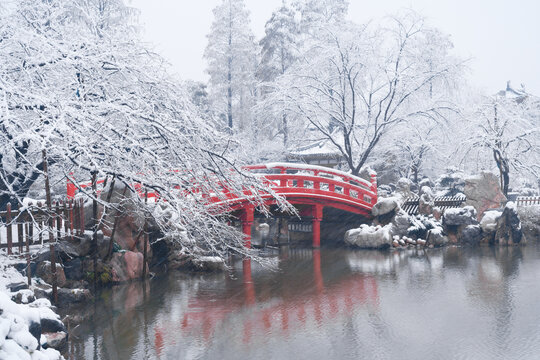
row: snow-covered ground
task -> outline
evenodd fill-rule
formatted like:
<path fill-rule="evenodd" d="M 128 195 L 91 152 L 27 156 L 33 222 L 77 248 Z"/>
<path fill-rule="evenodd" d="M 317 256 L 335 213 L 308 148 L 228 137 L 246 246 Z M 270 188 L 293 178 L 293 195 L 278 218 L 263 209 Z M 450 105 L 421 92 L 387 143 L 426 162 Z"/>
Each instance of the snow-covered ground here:
<path fill-rule="evenodd" d="M 26 283 L 26 278 L 12 266 L 17 262 L 16 259 L 5 255 L 4 249 L 0 254 L 0 360 L 14 360 L 18 359 L 29 360 L 49 360 L 64 359 L 58 351 L 51 348 L 37 350 L 38 346 L 38 340 L 30 333 L 30 327 L 34 324 L 40 324 L 42 319 L 47 319 L 59 321 L 60 317 L 53 311 L 50 301 L 46 299 L 38 299 L 30 303 L 24 303 L 33 298 L 33 293 L 32 288 L 19 290 L 16 292 L 11 292 L 9 285 L 19 283 Z M 18 304 L 12 301 L 12 297 L 18 293 L 21 293 L 23 304 Z M 42 344 L 46 341 L 42 334 L 40 341 Z"/>

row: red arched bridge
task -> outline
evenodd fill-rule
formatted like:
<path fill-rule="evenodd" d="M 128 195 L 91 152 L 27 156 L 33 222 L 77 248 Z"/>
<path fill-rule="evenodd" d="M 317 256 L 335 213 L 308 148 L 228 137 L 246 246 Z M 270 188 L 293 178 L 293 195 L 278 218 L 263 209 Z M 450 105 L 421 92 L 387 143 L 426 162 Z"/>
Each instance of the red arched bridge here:
<path fill-rule="evenodd" d="M 262 178 L 272 188 L 275 193 L 284 197 L 291 204 L 297 206 L 301 205 L 300 217 L 312 217 L 313 237 L 313 247 L 320 247 L 320 224 L 323 219 L 323 208 L 329 207 L 368 217 L 373 206 L 377 201 L 377 193 L 376 174 L 372 173 L 369 180 L 341 171 L 314 165 L 287 163 L 270 163 L 266 164 L 248 166 L 244 168 Z M 251 229 L 254 219 L 255 208 L 248 195 L 244 196 L 239 196 L 224 190 L 224 194 L 216 194 L 205 196 L 211 203 L 231 211 L 239 212 L 243 232 L 246 236 L 246 246 L 251 248 Z M 73 183 L 68 182 L 67 194 L 69 199 L 75 195 L 77 188 Z M 265 205 L 272 205 L 277 202 L 271 194 L 264 194 Z M 92 185 L 88 184 L 78 184 L 79 188 L 84 188 Z M 149 193 L 147 197 L 155 197 L 158 195 Z"/>

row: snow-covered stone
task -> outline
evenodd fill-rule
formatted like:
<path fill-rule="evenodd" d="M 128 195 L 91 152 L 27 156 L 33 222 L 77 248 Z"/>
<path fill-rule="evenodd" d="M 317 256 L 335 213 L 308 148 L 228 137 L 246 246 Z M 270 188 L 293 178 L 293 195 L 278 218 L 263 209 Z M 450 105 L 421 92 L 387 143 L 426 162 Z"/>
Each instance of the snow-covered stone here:
<path fill-rule="evenodd" d="M 390 224 L 383 227 L 379 226 L 371 226 L 364 224 L 358 228 L 347 231 L 345 235 L 345 243 L 356 247 L 370 249 L 379 249 L 386 248 L 392 245 L 393 239 L 391 233 L 392 224 Z"/>
<path fill-rule="evenodd" d="M 372 210 L 372 214 L 375 216 L 383 216 L 395 212 L 399 211 L 400 207 L 400 203 L 398 199 L 394 197 L 390 197 L 392 198 L 380 198 L 377 203 L 373 206 Z"/>
<path fill-rule="evenodd" d="M 462 228 L 461 228 L 458 234 L 458 242 L 471 245 L 475 245 L 479 244 L 482 238 L 482 230 L 480 225 L 468 225 Z"/>
<path fill-rule="evenodd" d="M 477 217 L 477 213 L 473 206 L 467 206 L 462 208 L 453 208 L 447 209 L 444 213 L 443 217 L 443 221 L 444 225 L 449 226 L 454 226 L 478 224 Z"/>
<path fill-rule="evenodd" d="M 14 303 L 6 292 L 0 290 L 0 359 L 48 359 L 63 359 L 57 350 L 46 350 L 40 349 L 38 340 L 31 331 L 32 324 L 39 322 L 40 315 L 38 309 L 29 306 Z"/>
<path fill-rule="evenodd" d="M 437 247 L 446 245 L 449 243 L 449 239 L 443 231 L 442 227 L 437 227 L 429 230 L 426 237 L 427 239 L 426 241 L 433 245 Z"/>
<path fill-rule="evenodd" d="M 521 224 L 515 203 L 513 202 L 508 202 L 503 211 L 503 212 L 497 221 L 497 227 L 494 240 L 495 244 L 502 245 L 513 245 L 518 244 L 523 242 L 524 238 L 522 229 Z"/>
<path fill-rule="evenodd" d="M 502 215 L 502 211 L 494 210 L 490 210 L 492 211 L 486 211 L 482 217 L 480 224 L 481 227 L 484 232 L 495 232 L 497 227 L 497 221 L 500 217 Z"/>
<path fill-rule="evenodd" d="M 507 200 L 502 192 L 500 186 L 500 182 L 498 176 L 490 172 L 483 172 L 478 175 L 473 177 L 467 177 L 465 180 L 465 185 L 464 192 L 467 198 L 466 204 L 474 207 L 477 211 L 479 217 L 481 217 L 486 210 L 500 208 L 502 203 Z"/>
<path fill-rule="evenodd" d="M 519 207 L 518 210 L 518 214 L 522 224 L 522 230 L 524 235 L 529 239 L 540 239 L 540 204 L 535 206 Z"/>

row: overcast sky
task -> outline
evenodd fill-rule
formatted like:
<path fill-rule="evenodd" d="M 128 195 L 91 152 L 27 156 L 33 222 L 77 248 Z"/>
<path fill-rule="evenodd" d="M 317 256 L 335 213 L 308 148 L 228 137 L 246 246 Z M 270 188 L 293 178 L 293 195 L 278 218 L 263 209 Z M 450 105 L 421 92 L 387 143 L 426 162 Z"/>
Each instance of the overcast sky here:
<path fill-rule="evenodd" d="M 540 95 L 540 0 L 382 0 L 378 1 L 350 0 L 349 18 L 354 21 L 360 23 L 392 13 L 404 7 L 412 8 L 426 16 L 431 24 L 436 26 L 452 36 L 456 53 L 465 58 L 472 58 L 470 63 L 472 83 L 487 92 L 493 93 L 505 87 L 507 80 L 512 80 L 512 84 L 516 87 L 523 82 L 529 92 Z M 140 19 L 144 26 L 144 38 L 155 45 L 155 49 L 171 63 L 175 71 L 184 79 L 206 80 L 207 76 L 204 71 L 206 65 L 202 57 L 213 18 L 212 9 L 219 4 L 222 0 L 132 0 L 131 5 L 141 9 Z M 258 39 L 264 35 L 264 24 L 269 18 L 273 10 L 281 4 L 281 0 L 246 0 L 247 7 L 251 12 L 251 27 Z"/>

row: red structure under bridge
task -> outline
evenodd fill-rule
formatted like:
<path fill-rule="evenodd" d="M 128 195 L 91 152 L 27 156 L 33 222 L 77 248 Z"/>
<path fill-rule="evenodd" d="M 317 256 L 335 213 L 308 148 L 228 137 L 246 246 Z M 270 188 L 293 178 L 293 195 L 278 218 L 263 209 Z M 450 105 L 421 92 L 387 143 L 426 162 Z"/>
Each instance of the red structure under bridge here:
<path fill-rule="evenodd" d="M 312 245 L 316 248 L 320 247 L 321 231 L 321 222 L 324 218 L 326 209 L 334 209 L 365 218 L 370 218 L 373 205 L 377 202 L 377 191 L 376 174 L 372 173 L 369 180 L 341 171 L 314 165 L 287 163 L 269 163 L 265 164 L 248 166 L 243 168 L 263 178 L 276 194 L 283 196 L 288 202 L 297 208 L 299 215 L 303 218 L 311 218 L 312 230 Z M 255 207 L 249 200 L 249 196 L 242 197 L 232 194 L 221 196 L 214 195 L 204 196 L 212 203 L 233 213 L 242 223 L 242 229 L 246 237 L 246 246 L 251 248 L 251 231 L 255 216 Z M 68 181 L 68 198 L 72 198 L 78 189 Z M 275 200 L 270 194 L 262 196 L 267 197 L 264 205 L 271 206 L 275 204 Z M 149 193 L 147 197 L 158 197 L 158 195 Z M 87 187 L 91 184 L 83 184 L 78 187 Z"/>

